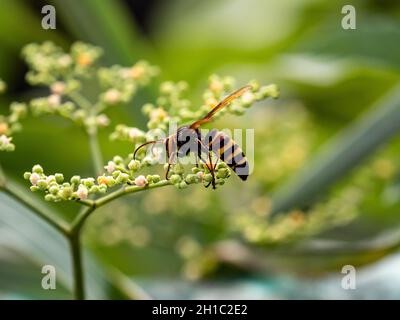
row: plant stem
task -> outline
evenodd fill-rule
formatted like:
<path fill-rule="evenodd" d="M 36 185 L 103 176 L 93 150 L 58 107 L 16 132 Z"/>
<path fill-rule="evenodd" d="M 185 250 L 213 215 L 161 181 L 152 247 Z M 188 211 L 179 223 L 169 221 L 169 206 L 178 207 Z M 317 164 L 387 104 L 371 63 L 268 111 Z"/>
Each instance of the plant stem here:
<path fill-rule="evenodd" d="M 133 186 L 129 186 L 122 188 L 103 197 L 95 201 L 95 203 L 97 208 L 102 206 L 109 202 L 118 198 L 126 194 L 134 193 L 142 191 L 161 187 L 169 185 L 172 185 L 170 181 L 168 180 L 163 180 L 145 187 Z"/>
<path fill-rule="evenodd" d="M 88 135 L 90 151 L 94 167 L 95 173 L 97 174 L 101 174 L 103 170 L 103 162 L 102 155 L 99 144 L 97 136 L 97 128 L 95 124 L 86 129 Z M 97 113 L 96 109 L 86 97 L 82 95 L 78 92 L 71 92 L 69 95 L 70 99 L 76 103 L 80 108 L 87 110 L 91 117 L 95 117 Z"/>
<path fill-rule="evenodd" d="M 72 223 L 70 231 L 72 234 L 78 232 L 79 232 L 87 218 L 92 214 L 94 210 L 124 195 L 138 192 L 151 189 L 158 188 L 165 186 L 172 185 L 169 180 L 163 180 L 156 183 L 143 187 L 135 186 L 131 186 L 123 187 L 111 193 L 92 202 L 92 206 L 87 208 L 78 215 Z M 90 203 L 86 203 L 87 206 Z"/>
<path fill-rule="evenodd" d="M 72 267 L 73 271 L 74 287 L 74 293 L 75 299 L 80 300 L 85 300 L 85 293 L 84 278 L 82 262 L 82 256 L 80 240 L 80 233 L 78 232 L 73 234 L 69 238 L 69 242 L 71 251 Z"/>
<path fill-rule="evenodd" d="M 94 168 L 96 175 L 100 175 L 102 173 L 103 169 L 103 160 L 98 140 L 97 135 L 97 128 L 94 127 L 89 130 L 88 129 L 89 146 Z"/>
<path fill-rule="evenodd" d="M 72 102 L 73 101 L 82 108 L 88 110 L 90 110 L 92 106 L 91 102 L 78 92 L 72 92 L 67 95 L 71 98 Z"/>
<path fill-rule="evenodd" d="M 89 207 L 82 211 L 74 220 L 71 225 L 71 227 L 70 231 L 71 235 L 78 233 L 79 233 L 83 225 L 87 218 L 95 209 L 95 205 L 94 203 L 92 207 Z"/>
<path fill-rule="evenodd" d="M 0 166 L 0 188 L 5 186 L 6 182 L 5 174 L 1 165 Z"/>

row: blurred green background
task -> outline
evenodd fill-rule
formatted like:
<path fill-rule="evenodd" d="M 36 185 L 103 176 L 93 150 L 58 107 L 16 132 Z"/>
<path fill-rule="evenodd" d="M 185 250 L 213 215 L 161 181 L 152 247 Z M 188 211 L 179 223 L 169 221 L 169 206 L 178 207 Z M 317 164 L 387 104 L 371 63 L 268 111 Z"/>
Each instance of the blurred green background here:
<path fill-rule="evenodd" d="M 101 63 L 130 65 L 142 58 L 161 67 L 160 80 L 185 80 L 191 85 L 190 96 L 197 102 L 210 74 L 233 75 L 241 84 L 255 78 L 264 84 L 278 83 L 282 97 L 277 101 L 259 103 L 243 117 L 227 117 L 215 123 L 215 127 L 255 128 L 255 172 L 245 184 L 233 177 L 226 186 L 215 192 L 196 187 L 181 191 L 166 188 L 122 199 L 99 210 L 88 222 L 84 235 L 86 272 L 91 298 L 118 298 L 123 293 L 137 292 L 136 283 L 157 298 L 400 298 L 400 275 L 398 249 L 400 242 L 400 140 L 398 136 L 400 124 L 400 3 L 395 0 L 351 0 L 356 10 L 356 30 L 345 30 L 341 27 L 342 7 L 349 1 L 297 0 L 246 0 L 96 1 L 92 0 L 44 1 L 1 0 L 0 5 L 0 77 L 8 83 L 8 92 L 0 97 L 0 113 L 7 113 L 9 103 L 45 94 L 44 90 L 27 86 L 24 78 L 27 68 L 20 57 L 20 49 L 28 43 L 50 40 L 66 49 L 77 39 L 103 47 L 105 55 Z M 70 298 L 70 263 L 67 245 L 62 238 L 18 203 L 0 193 L 0 297 L 4 299 L 16 298 Z M 88 146 L 84 135 L 69 122 L 56 116 L 25 119 L 23 131 L 13 136 L 17 151 L 0 155 L 5 170 L 16 182 L 23 184 L 22 173 L 37 163 L 42 164 L 48 172 L 62 171 L 66 175 L 91 175 Z M 140 92 L 128 108 L 111 110 L 112 124 L 123 123 L 144 129 L 145 122 L 139 108 L 146 102 L 154 102 L 159 83 L 154 83 L 148 90 Z M 108 141 L 113 125 L 101 133 L 101 147 L 107 160 L 116 154 L 126 155 L 132 151 L 130 144 Z M 59 284 L 57 291 L 43 291 L 40 286 L 42 264 L 51 264 L 57 267 Z M 357 268 L 359 277 L 357 290 L 341 289 L 342 266 L 351 264 Z M 41 7 L 49 3 L 57 8 L 57 30 L 41 29 Z M 71 222 L 78 209 L 72 204 L 45 204 L 52 213 Z"/>

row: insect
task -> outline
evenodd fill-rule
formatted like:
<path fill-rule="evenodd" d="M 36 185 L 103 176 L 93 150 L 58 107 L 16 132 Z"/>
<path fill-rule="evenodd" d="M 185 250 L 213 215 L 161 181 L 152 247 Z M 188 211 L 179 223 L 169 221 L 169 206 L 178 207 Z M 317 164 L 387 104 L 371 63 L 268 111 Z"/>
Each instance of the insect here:
<path fill-rule="evenodd" d="M 198 159 L 204 163 L 212 175 L 212 180 L 206 187 L 212 184 L 213 189 L 216 189 L 215 170 L 218 160 L 213 165 L 212 161 L 212 152 L 219 159 L 224 162 L 245 182 L 249 174 L 249 164 L 245 155 L 239 145 L 234 142 L 230 137 L 221 131 L 214 129 L 210 131 L 207 135 L 203 137 L 200 131 L 200 126 L 210 121 L 215 114 L 223 108 L 252 88 L 249 84 L 237 90 L 229 95 L 220 102 L 208 113 L 202 118 L 189 125 L 185 125 L 177 129 L 177 132 L 161 140 L 156 140 L 147 142 L 137 147 L 134 152 L 133 158 L 136 159 L 137 152 L 144 146 L 161 142 L 165 145 L 166 155 L 168 163 L 168 167 L 165 176 L 168 181 L 168 175 L 172 164 L 176 163 L 177 159 L 187 156 L 191 151 L 196 155 L 196 162 Z M 208 158 L 204 159 L 203 154 Z"/>

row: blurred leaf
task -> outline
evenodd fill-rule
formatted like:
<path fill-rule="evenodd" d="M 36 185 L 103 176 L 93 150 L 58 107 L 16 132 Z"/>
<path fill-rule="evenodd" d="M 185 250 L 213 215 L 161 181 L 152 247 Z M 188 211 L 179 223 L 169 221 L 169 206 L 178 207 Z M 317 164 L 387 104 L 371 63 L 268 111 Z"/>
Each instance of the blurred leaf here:
<path fill-rule="evenodd" d="M 371 65 L 400 70 L 400 47 L 398 44 L 400 40 L 400 24 L 398 18 L 392 17 L 385 15 L 373 13 L 363 13 L 361 9 L 357 12 L 357 30 L 345 30 L 339 26 L 339 22 L 342 16 L 337 15 L 328 20 L 313 32 L 309 34 L 307 38 L 297 44 L 293 50 L 305 53 L 317 53 L 322 55 L 346 57 L 347 58 L 355 58 L 359 61 L 369 62 Z"/>
<path fill-rule="evenodd" d="M 30 42 L 42 42 L 46 40 L 53 41 L 60 45 L 65 46 L 66 42 L 62 37 L 58 30 L 44 30 L 41 25 L 41 14 L 39 8 L 35 13 L 25 1 L 19 0 L 2 0 L 0 6 L 1 6 L 0 15 L 0 77 L 6 80 L 10 88 L 14 85 L 13 81 L 23 72 L 23 68 L 20 62 L 20 51 L 23 46 Z"/>
<path fill-rule="evenodd" d="M 98 1 L 94 0 L 74 1 L 67 1 L 53 0 L 56 9 L 67 26 L 75 35 L 78 39 L 90 42 L 96 45 L 100 46 L 104 49 L 106 58 L 109 63 L 114 63 L 131 64 L 137 60 L 147 56 L 148 52 L 148 48 L 143 37 L 139 33 L 132 18 L 129 14 L 121 1 Z"/>
<path fill-rule="evenodd" d="M 65 297 L 66 290 L 71 291 L 72 281 L 72 275 L 69 244 L 63 236 L 19 203 L 2 193 L 0 197 L 0 247 L 2 247 L 2 268 L 0 268 L 0 290 L 9 289 L 16 294 L 28 297 L 58 298 Z M 116 297 L 123 298 L 140 298 L 147 297 L 140 290 L 124 277 L 111 272 L 107 272 L 101 268 L 94 258 L 88 251 L 84 251 L 84 266 L 86 281 L 86 289 L 88 298 L 95 299 L 104 299 Z M 46 293 L 41 287 L 41 267 L 46 264 L 53 265 L 56 269 L 58 281 L 62 289 L 53 296 L 51 291 Z M 24 274 L 29 276 L 29 283 L 18 285 L 18 277 Z M 13 262 L 16 257 L 31 261 L 33 263 L 21 265 Z M 16 265 L 24 271 L 15 272 L 14 266 Z M 14 253 L 6 258 L 5 254 L 6 250 Z M 115 284 L 109 279 L 118 279 Z M 11 285 L 16 282 L 15 288 Z"/>
<path fill-rule="evenodd" d="M 400 89 L 397 85 L 393 90 L 378 103 L 376 107 L 371 110 L 341 132 L 333 139 L 325 145 L 322 149 L 307 166 L 290 181 L 278 190 L 273 198 L 274 199 L 272 213 L 277 214 L 294 208 L 309 204 L 329 188 L 329 187 L 353 168 L 359 164 L 369 155 L 395 135 L 400 129 Z"/>

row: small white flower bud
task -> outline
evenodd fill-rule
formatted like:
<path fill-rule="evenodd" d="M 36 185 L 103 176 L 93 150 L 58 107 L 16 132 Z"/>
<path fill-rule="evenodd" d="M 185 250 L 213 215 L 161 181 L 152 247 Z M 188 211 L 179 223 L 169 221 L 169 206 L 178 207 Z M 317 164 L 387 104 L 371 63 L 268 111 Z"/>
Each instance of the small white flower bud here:
<path fill-rule="evenodd" d="M 71 65 L 72 61 L 72 59 L 69 55 L 65 54 L 66 55 L 62 55 L 57 61 L 57 62 L 61 67 L 65 68 Z"/>
<path fill-rule="evenodd" d="M 101 127 L 105 127 L 109 125 L 110 121 L 110 120 L 105 114 L 101 114 L 97 116 L 96 120 L 97 124 Z"/>
<path fill-rule="evenodd" d="M 10 144 L 11 142 L 11 138 L 10 138 L 5 135 L 1 135 L 0 138 L 0 143 L 2 146 L 6 146 Z"/>
<path fill-rule="evenodd" d="M 136 128 L 131 128 L 130 130 L 129 128 L 128 134 L 129 138 L 133 140 L 141 136 L 142 135 L 142 131 Z"/>
<path fill-rule="evenodd" d="M 53 94 L 49 96 L 47 100 L 48 100 L 48 102 L 49 106 L 54 108 L 59 106 L 61 102 L 61 96 L 58 94 Z"/>
<path fill-rule="evenodd" d="M 204 177 L 204 172 L 202 171 L 197 172 L 196 174 L 200 181 L 203 181 Z"/>
<path fill-rule="evenodd" d="M 121 99 L 121 95 L 120 91 L 119 91 L 115 89 L 109 89 L 109 90 L 105 92 L 104 97 L 104 101 L 109 104 L 112 105 L 119 103 Z"/>
<path fill-rule="evenodd" d="M 109 161 L 107 165 L 107 166 L 104 167 L 107 171 L 110 175 L 111 174 L 115 171 L 116 167 L 116 165 L 113 161 Z"/>
<path fill-rule="evenodd" d="M 248 91 L 244 93 L 242 97 L 242 101 L 245 106 L 248 106 L 254 102 L 255 97 L 253 93 Z"/>
<path fill-rule="evenodd" d="M 46 182 L 49 184 L 54 181 L 56 181 L 55 178 L 55 176 L 54 175 L 50 175 L 46 177 Z"/>
<path fill-rule="evenodd" d="M 50 88 L 52 93 L 57 95 L 61 95 L 65 92 L 66 86 L 66 84 L 64 82 L 58 81 L 54 83 L 53 83 Z"/>
<path fill-rule="evenodd" d="M 77 197 L 78 195 L 79 199 L 83 200 L 87 199 L 88 195 L 88 191 L 87 187 L 81 184 L 82 185 L 79 185 L 77 192 Z"/>
<path fill-rule="evenodd" d="M 141 175 L 137 177 L 134 181 L 135 185 L 139 186 L 140 187 L 144 187 L 148 183 L 146 179 L 143 175 Z"/>
<path fill-rule="evenodd" d="M 31 174 L 29 179 L 32 185 L 35 186 L 36 186 L 38 182 L 40 179 L 40 175 L 37 173 L 35 172 Z"/>

